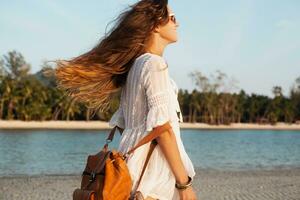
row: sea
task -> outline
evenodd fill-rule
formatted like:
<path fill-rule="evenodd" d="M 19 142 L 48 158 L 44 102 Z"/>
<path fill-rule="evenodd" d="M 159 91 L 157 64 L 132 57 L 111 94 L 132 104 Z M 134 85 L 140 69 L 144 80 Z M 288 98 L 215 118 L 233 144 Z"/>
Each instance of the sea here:
<path fill-rule="evenodd" d="M 245 170 L 278 169 L 291 169 L 300 167 L 300 130 L 230 130 L 198 129 L 181 129 L 181 137 L 186 151 L 193 163 L 195 168 L 201 169 L 228 170 L 238 171 Z M 43 175 L 72 175 L 81 174 L 85 167 L 88 155 L 96 154 L 100 151 L 105 143 L 109 130 L 27 130 L 0 130 L 0 176 L 20 176 Z M 110 149 L 117 149 L 120 139 L 120 135 L 116 134 L 114 139 L 109 146 Z"/>

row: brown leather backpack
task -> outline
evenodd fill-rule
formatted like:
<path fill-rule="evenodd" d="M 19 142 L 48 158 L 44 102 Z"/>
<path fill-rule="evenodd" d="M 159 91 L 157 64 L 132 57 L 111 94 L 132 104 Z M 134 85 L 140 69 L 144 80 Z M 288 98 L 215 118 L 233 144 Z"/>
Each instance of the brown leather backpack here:
<path fill-rule="evenodd" d="M 128 157 L 134 150 L 143 145 L 151 141 L 150 147 L 140 176 L 138 181 L 137 186 L 138 187 L 147 165 L 150 157 L 157 143 L 155 139 L 162 133 L 169 130 L 172 126 L 168 122 L 160 126 L 155 127 L 152 131 L 139 141 L 137 145 L 123 155 L 122 153 L 115 150 L 109 150 L 108 145 L 113 139 L 117 127 L 121 135 L 121 129 L 116 126 L 111 130 L 106 142 L 101 151 L 94 155 L 88 155 L 86 166 L 82 174 L 81 187 L 74 190 L 73 195 L 73 200 L 118 200 L 139 199 L 143 198 L 140 192 L 137 192 L 131 196 L 132 186 L 132 182 L 129 171 L 127 167 L 126 162 Z"/>

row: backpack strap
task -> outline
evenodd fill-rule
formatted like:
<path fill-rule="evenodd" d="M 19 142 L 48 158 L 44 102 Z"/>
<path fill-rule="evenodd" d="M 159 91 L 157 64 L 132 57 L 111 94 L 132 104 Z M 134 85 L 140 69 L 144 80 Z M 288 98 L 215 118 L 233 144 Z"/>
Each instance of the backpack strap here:
<path fill-rule="evenodd" d="M 157 142 L 155 139 L 161 134 L 166 131 L 167 131 L 172 128 L 169 122 L 166 122 L 165 124 L 155 127 L 154 129 L 143 138 L 139 141 L 137 145 L 136 145 L 126 153 L 124 154 L 124 158 L 126 158 L 138 148 L 143 145 L 151 141 L 150 147 L 144 164 L 142 170 L 141 174 L 137 183 L 136 189 L 139 185 L 143 176 L 151 155 L 153 151 L 157 144 Z M 116 125 L 111 131 L 107 139 L 107 141 L 111 142 L 114 136 L 115 131 L 117 127 Z M 104 148 L 107 149 L 108 145 L 108 143 L 106 143 Z"/>
<path fill-rule="evenodd" d="M 133 153 L 135 149 L 136 149 L 141 146 L 153 140 L 159 136 L 159 135 L 165 131 L 166 131 L 172 128 L 169 122 L 166 122 L 165 124 L 157 126 L 158 127 L 152 128 L 154 129 L 143 138 L 139 141 L 137 145 L 131 149 L 126 153 L 124 155 L 125 157 L 129 156 L 129 154 Z M 106 140 L 106 144 L 104 146 L 107 150 L 108 143 L 109 143 L 113 140 L 116 129 L 117 127 L 118 129 L 120 134 L 122 135 L 121 130 L 124 130 L 120 128 L 121 127 L 115 126 L 111 131 L 109 135 Z"/>
<path fill-rule="evenodd" d="M 138 188 L 140 184 L 142 178 L 146 169 L 147 165 L 149 161 L 153 151 L 157 144 L 157 142 L 155 139 L 161 134 L 166 131 L 167 131 L 172 128 L 169 122 L 166 122 L 165 124 L 155 127 L 153 130 L 142 139 L 139 141 L 137 145 L 127 152 L 124 156 L 127 157 L 136 149 L 145 144 L 151 141 L 150 147 L 144 164 L 143 167 L 142 171 L 137 183 L 136 188 Z"/>
<path fill-rule="evenodd" d="M 134 150 L 147 143 L 155 139 L 161 134 L 166 131 L 167 131 L 172 128 L 169 122 L 166 122 L 165 124 L 155 127 L 154 129 L 143 138 L 139 141 L 137 145 L 131 149 L 124 155 L 125 157 L 134 152 Z"/>
<path fill-rule="evenodd" d="M 153 140 L 150 145 L 150 146 L 145 162 L 143 166 L 143 168 L 140 176 L 137 183 L 136 188 L 138 188 L 140 184 L 141 180 L 143 176 L 148 163 L 150 159 L 150 155 L 151 156 L 153 151 L 157 144 L 157 141 L 155 140 Z"/>
<path fill-rule="evenodd" d="M 110 132 L 110 133 L 107 138 L 106 141 L 112 142 L 111 141 L 113 140 L 116 129 L 117 127 L 121 136 L 122 135 L 123 129 L 117 126 L 115 126 Z"/>

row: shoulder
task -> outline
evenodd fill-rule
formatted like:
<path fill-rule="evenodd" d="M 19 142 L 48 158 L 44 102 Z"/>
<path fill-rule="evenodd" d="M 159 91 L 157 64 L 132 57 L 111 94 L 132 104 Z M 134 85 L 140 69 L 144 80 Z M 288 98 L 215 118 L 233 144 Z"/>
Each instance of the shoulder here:
<path fill-rule="evenodd" d="M 156 71 L 166 70 L 168 66 L 166 60 L 162 57 L 158 55 L 150 53 L 145 53 L 138 57 L 137 59 L 142 60 L 141 64 L 143 68 L 143 70 Z"/>

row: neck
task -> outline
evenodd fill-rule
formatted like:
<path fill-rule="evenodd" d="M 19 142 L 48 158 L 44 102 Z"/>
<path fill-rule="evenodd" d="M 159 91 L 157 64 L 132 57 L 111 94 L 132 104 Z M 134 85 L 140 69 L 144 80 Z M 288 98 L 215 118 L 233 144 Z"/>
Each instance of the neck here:
<path fill-rule="evenodd" d="M 167 42 L 162 38 L 155 35 L 154 36 L 150 41 L 148 47 L 147 49 L 146 47 L 146 52 L 147 52 L 161 56 L 163 56 L 163 54 L 164 50 L 167 45 Z"/>

